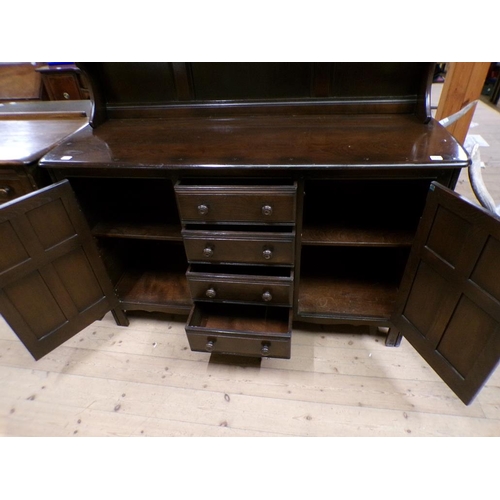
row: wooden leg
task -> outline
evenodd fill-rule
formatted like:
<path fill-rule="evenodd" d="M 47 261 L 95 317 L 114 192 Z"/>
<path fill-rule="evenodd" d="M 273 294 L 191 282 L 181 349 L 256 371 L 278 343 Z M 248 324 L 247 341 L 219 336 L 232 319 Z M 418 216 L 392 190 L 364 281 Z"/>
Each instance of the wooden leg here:
<path fill-rule="evenodd" d="M 116 308 L 111 311 L 115 320 L 116 324 L 120 326 L 129 326 L 129 322 L 128 318 L 123 310 L 118 308 Z"/>
<path fill-rule="evenodd" d="M 399 347 L 401 343 L 402 338 L 402 334 L 397 330 L 395 328 L 391 327 L 388 332 L 386 339 L 385 345 L 389 347 Z"/>

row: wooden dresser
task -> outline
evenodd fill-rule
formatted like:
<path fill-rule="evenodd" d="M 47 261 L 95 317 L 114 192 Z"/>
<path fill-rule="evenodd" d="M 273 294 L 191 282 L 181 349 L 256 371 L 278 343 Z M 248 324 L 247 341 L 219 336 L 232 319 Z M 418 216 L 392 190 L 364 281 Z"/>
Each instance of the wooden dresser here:
<path fill-rule="evenodd" d="M 94 108 L 91 123 L 45 155 L 39 166 L 50 173 L 55 185 L 0 207 L 0 235 L 6 243 L 0 263 L 0 311 L 36 359 L 41 357 L 111 309 L 119 325 L 128 325 L 127 312 L 135 309 L 187 315 L 186 338 L 192 350 L 248 356 L 290 357 L 294 322 L 365 325 L 387 330 L 387 346 L 397 346 L 403 333 L 462 400 L 469 404 L 500 358 L 500 266 L 491 265 L 500 258 L 500 221 L 452 192 L 461 168 L 468 167 L 468 157 L 458 142 L 429 115 L 433 64 L 417 63 L 87 63 L 78 65 L 89 81 Z"/>

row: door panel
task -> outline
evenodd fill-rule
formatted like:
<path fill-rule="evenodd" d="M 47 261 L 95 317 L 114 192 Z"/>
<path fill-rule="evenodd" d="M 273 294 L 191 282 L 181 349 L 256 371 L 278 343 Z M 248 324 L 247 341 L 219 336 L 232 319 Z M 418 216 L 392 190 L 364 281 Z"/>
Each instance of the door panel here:
<path fill-rule="evenodd" d="M 29 256 L 9 221 L 6 221 L 0 224 L 0 240 L 2 244 L 0 255 L 0 272 L 5 271 L 29 259 Z M 9 242 L 8 246 L 2 242 Z"/>
<path fill-rule="evenodd" d="M 458 263 L 464 243 L 471 228 L 470 224 L 460 216 L 440 206 L 436 213 L 426 244 L 426 248 L 432 251 L 442 259 L 446 263 L 455 268 Z"/>
<path fill-rule="evenodd" d="M 496 367 L 500 358 L 500 219 L 481 208 L 473 205 L 446 188 L 433 182 L 401 285 L 392 322 L 457 395 L 467 404 L 471 402 Z"/>
<path fill-rule="evenodd" d="M 45 281 L 39 272 L 33 272 L 10 284 L 4 288 L 5 296 L 6 297 L 28 325 L 33 335 L 38 339 L 44 337 L 47 332 L 51 332 L 63 325 L 66 321 L 66 317 L 51 292 Z"/>
<path fill-rule="evenodd" d="M 91 265 L 82 248 L 79 248 L 58 258 L 52 264 L 55 272 L 62 285 L 66 289 L 74 304 L 78 312 L 82 312 L 102 298 L 102 292 L 92 270 Z M 78 273 L 74 273 L 74 269 L 78 269 Z"/>
<path fill-rule="evenodd" d="M 106 273 L 85 220 L 79 209 L 68 181 L 64 181 L 0 206 L 0 234 L 2 241 L 0 252 L 0 312 L 34 357 L 38 359 L 112 309 L 118 324 L 127 325 L 128 321 L 120 308 L 111 283 Z"/>

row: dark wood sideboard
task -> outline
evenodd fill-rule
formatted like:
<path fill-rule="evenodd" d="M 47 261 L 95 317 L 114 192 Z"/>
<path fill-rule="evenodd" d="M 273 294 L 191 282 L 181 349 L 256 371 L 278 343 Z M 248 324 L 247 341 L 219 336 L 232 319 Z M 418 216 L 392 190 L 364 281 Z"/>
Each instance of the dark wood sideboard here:
<path fill-rule="evenodd" d="M 128 325 L 127 311 L 144 310 L 187 315 L 186 338 L 192 350 L 248 356 L 290 357 L 294 322 L 364 325 L 388 329 L 387 346 L 397 346 L 403 334 L 465 403 L 470 403 L 500 359 L 500 244 L 500 220 L 452 192 L 461 169 L 470 163 L 461 145 L 430 115 L 430 93 L 434 64 L 414 63 L 78 63 L 89 84 L 93 108 L 90 124 L 44 155 L 39 167 L 49 172 L 55 184 L 0 207 L 0 312 L 37 360 L 111 309 L 119 325 Z"/>

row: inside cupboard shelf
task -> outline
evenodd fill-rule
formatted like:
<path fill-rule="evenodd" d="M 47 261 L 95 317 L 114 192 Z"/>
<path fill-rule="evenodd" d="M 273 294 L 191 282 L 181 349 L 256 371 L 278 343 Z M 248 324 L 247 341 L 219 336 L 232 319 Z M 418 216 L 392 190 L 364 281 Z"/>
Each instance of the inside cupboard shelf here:
<path fill-rule="evenodd" d="M 187 314 L 192 304 L 190 293 L 186 276 L 187 262 L 182 243 L 165 241 L 136 239 L 105 238 L 98 240 L 101 255 L 114 285 L 115 292 L 125 310 L 140 310 L 164 312 L 175 314 Z"/>
<path fill-rule="evenodd" d="M 359 224 L 355 225 L 341 222 L 334 223 L 320 222 L 311 223 L 303 229 L 302 236 L 302 245 L 327 246 L 363 246 L 406 247 L 411 246 L 415 233 L 414 228 L 402 227 L 403 228 L 387 227 L 363 226 Z"/>
<path fill-rule="evenodd" d="M 129 310 L 136 309 L 175 313 L 188 313 L 192 305 L 186 278 L 184 274 L 175 269 L 155 269 L 131 268 L 125 270 L 115 288 L 117 294 L 124 309 Z"/>
<path fill-rule="evenodd" d="M 357 317 L 361 319 L 371 319 L 386 320 L 390 318 L 394 306 L 399 285 L 408 255 L 408 248 L 388 248 L 314 247 L 303 247 L 299 288 L 298 315 L 303 319 L 316 317 L 329 318 L 342 318 Z"/>
<path fill-rule="evenodd" d="M 369 246 L 392 247 L 408 247 L 412 244 L 421 211 L 425 202 L 429 186 L 429 180 L 410 181 L 397 179 L 387 180 L 333 180 L 311 180 L 305 183 L 304 215 L 301 241 L 303 245 L 322 246 Z"/>
<path fill-rule="evenodd" d="M 172 181 L 168 179 L 145 178 L 139 179 L 126 178 L 118 179 L 101 178 L 97 179 L 82 178 L 71 178 L 71 184 L 78 197 L 92 230 L 93 235 L 100 238 L 124 238 L 151 239 L 167 241 L 182 241 L 180 221 L 175 199 Z"/>
<path fill-rule="evenodd" d="M 146 222 L 139 221 L 135 222 L 131 221 L 107 220 L 98 222 L 92 229 L 92 234 L 97 237 L 118 238 L 150 239 L 168 241 L 182 241 L 181 228 L 180 224 L 173 222 L 168 223 L 160 222 Z"/>

